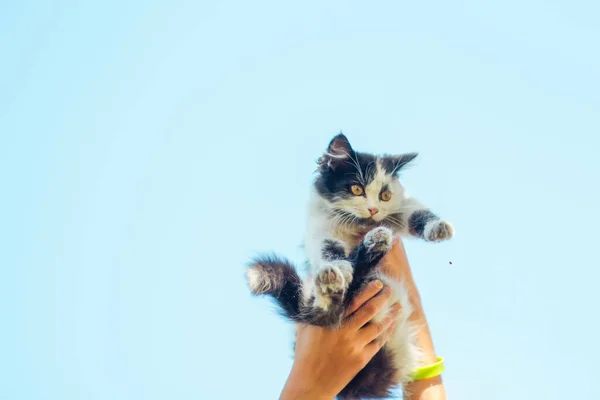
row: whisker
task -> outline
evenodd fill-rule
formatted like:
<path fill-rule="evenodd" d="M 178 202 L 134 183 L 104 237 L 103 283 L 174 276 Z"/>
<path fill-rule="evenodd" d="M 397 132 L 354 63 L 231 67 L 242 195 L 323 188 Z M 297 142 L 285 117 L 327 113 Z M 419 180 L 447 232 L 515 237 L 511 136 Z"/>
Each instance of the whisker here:
<path fill-rule="evenodd" d="M 388 216 L 382 221 L 388 221 L 393 223 L 398 226 L 402 226 L 406 225 L 400 220 L 396 218 Z"/>
<path fill-rule="evenodd" d="M 364 186 L 366 186 L 366 184 L 363 173 L 360 167 L 360 165 L 356 157 L 353 157 L 352 154 L 351 154 L 346 151 L 344 151 L 345 155 L 348 156 L 357 170 L 360 178 L 360 183 Z"/>

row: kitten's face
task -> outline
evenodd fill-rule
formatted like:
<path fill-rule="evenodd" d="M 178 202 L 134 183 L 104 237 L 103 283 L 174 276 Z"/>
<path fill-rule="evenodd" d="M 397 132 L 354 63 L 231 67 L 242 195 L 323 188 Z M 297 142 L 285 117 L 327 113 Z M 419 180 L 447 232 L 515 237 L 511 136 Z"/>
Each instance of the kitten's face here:
<path fill-rule="evenodd" d="M 415 158 L 418 154 L 414 153 L 395 156 L 375 156 L 370 154 L 355 152 L 346 138 L 343 134 L 338 134 L 331 142 L 326 152 L 319 162 L 319 175 L 315 183 L 318 193 L 324 198 L 329 201 L 335 213 L 342 222 L 345 218 L 347 222 L 367 224 L 374 224 L 382 221 L 387 218 L 393 219 L 395 214 L 401 211 L 401 204 L 404 197 L 404 190 L 397 178 L 397 174 L 400 169 Z"/>

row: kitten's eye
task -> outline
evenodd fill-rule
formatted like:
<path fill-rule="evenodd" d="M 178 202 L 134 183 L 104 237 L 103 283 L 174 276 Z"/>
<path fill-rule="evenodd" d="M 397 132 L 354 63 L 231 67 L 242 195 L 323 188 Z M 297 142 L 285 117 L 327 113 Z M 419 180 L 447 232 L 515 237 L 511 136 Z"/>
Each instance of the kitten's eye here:
<path fill-rule="evenodd" d="M 380 194 L 380 196 L 381 200 L 386 202 L 390 200 L 392 196 L 392 193 L 388 190 L 385 191 Z"/>
<path fill-rule="evenodd" d="M 361 186 L 357 185 L 352 185 L 351 188 L 351 192 L 356 196 L 361 196 L 364 192 L 363 188 Z"/>

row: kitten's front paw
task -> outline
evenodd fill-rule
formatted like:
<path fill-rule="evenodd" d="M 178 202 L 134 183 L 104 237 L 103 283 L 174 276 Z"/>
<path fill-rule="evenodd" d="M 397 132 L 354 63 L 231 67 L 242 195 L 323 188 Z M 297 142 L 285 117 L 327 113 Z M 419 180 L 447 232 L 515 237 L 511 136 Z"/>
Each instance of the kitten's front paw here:
<path fill-rule="evenodd" d="M 425 227 L 424 233 L 423 234 L 426 241 L 437 242 L 451 239 L 454 235 L 454 230 L 453 226 L 449 223 L 445 221 L 441 220 L 436 220 L 428 223 Z"/>
<path fill-rule="evenodd" d="M 327 294 L 328 293 L 336 293 L 347 289 L 352 280 L 352 273 L 353 269 L 351 263 L 345 260 L 338 260 L 336 261 L 332 261 L 322 265 L 316 277 L 316 283 L 321 293 Z"/>
<path fill-rule="evenodd" d="M 393 239 L 393 232 L 389 228 L 383 227 L 379 227 L 373 229 L 366 234 L 363 241 L 364 245 L 368 248 L 370 252 L 386 252 L 392 247 Z"/>

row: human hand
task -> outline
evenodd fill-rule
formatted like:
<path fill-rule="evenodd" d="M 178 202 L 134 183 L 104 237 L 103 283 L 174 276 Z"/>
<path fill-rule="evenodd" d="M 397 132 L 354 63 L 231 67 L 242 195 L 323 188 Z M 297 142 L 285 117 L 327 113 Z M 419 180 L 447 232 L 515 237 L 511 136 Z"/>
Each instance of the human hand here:
<path fill-rule="evenodd" d="M 346 318 L 340 328 L 329 328 L 307 325 L 299 325 L 298 330 L 294 364 L 280 400 L 332 400 L 346 386 L 383 346 L 393 331 L 395 320 L 400 310 L 400 304 L 394 304 L 389 315 L 379 323 L 370 323 L 371 319 L 386 306 L 391 296 L 391 289 L 383 286 L 378 280 L 369 284 L 356 297 L 346 312 Z"/>

